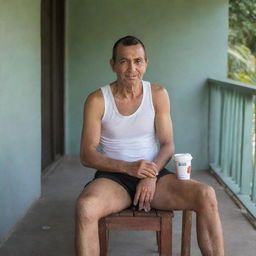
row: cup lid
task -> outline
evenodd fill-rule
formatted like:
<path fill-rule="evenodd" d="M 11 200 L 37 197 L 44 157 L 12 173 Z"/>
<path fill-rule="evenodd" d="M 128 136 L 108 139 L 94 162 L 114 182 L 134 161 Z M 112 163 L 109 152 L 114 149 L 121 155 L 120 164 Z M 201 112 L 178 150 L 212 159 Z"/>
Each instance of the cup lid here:
<path fill-rule="evenodd" d="M 180 153 L 178 154 L 174 154 L 173 158 L 175 162 L 176 161 L 189 161 L 193 159 L 194 158 L 190 155 L 192 154 L 186 153 Z"/>

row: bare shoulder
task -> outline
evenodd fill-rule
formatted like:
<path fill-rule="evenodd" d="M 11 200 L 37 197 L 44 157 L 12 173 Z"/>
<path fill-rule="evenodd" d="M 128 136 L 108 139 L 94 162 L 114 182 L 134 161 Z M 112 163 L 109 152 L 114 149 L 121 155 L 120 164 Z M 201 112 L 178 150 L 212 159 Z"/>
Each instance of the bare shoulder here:
<path fill-rule="evenodd" d="M 103 96 L 101 89 L 99 89 L 95 91 L 91 93 L 90 93 L 86 99 L 85 103 L 87 103 L 91 104 L 95 102 L 100 103 L 102 101 L 104 101 Z"/>
<path fill-rule="evenodd" d="M 165 90 L 166 89 L 162 86 L 157 84 L 151 84 L 152 91 L 156 92 Z"/>
<path fill-rule="evenodd" d="M 156 84 L 151 84 L 152 94 L 152 96 L 155 98 L 159 98 L 160 96 L 160 98 L 168 96 L 168 92 L 167 91 L 163 86 Z"/>
<path fill-rule="evenodd" d="M 89 94 L 85 101 L 84 108 L 85 113 L 93 111 L 96 114 L 102 115 L 102 114 L 104 110 L 104 100 L 103 95 L 101 89 L 99 89 Z"/>
<path fill-rule="evenodd" d="M 152 94 L 153 102 L 155 109 L 156 109 L 164 105 L 167 105 L 165 106 L 169 107 L 169 96 L 167 91 L 164 87 L 157 84 L 151 84 Z"/>

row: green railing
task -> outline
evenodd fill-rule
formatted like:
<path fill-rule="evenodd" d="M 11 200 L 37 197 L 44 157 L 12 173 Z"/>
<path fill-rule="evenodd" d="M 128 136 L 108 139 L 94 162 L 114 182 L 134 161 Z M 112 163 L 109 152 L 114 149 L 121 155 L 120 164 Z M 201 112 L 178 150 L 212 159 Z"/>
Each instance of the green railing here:
<path fill-rule="evenodd" d="M 237 82 L 229 80 L 225 81 L 221 81 L 212 79 L 208 79 L 208 84 L 210 88 L 209 92 L 209 159 L 210 167 L 229 188 L 236 196 L 252 215 L 256 218 L 256 170 L 255 135 L 256 131 L 255 120 L 255 104 L 256 86 L 250 86 Z"/>

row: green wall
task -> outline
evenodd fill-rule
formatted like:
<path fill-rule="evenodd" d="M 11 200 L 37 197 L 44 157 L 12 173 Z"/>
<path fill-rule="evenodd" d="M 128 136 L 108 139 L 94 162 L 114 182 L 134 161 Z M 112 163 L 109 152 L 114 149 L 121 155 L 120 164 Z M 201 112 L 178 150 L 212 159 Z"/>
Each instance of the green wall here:
<path fill-rule="evenodd" d="M 193 165 L 193 170 L 208 169 L 207 153 L 208 149 L 208 97 L 205 82 L 208 77 L 226 78 L 227 66 L 227 40 L 228 18 L 228 0 L 192 0 L 188 1 L 174 0 L 151 0 L 143 1 L 131 0 L 127 1 L 113 0 L 106 1 L 98 0 L 69 0 L 67 4 L 66 24 L 67 28 L 66 39 L 66 148 L 67 154 L 78 154 L 82 121 L 82 112 L 84 100 L 90 92 L 116 79 L 108 64 L 111 54 L 112 45 L 119 38 L 129 34 L 137 36 L 145 43 L 149 58 L 149 67 L 144 79 L 163 85 L 169 92 L 171 100 L 171 110 L 174 128 L 176 152 L 189 152 L 194 156 Z"/>
<path fill-rule="evenodd" d="M 1 58 L 0 71 L 0 241 L 6 236 L 11 228 L 16 222 L 26 211 L 31 204 L 40 194 L 41 148 L 41 135 L 40 82 L 40 0 L 0 0 L 0 54 Z"/>

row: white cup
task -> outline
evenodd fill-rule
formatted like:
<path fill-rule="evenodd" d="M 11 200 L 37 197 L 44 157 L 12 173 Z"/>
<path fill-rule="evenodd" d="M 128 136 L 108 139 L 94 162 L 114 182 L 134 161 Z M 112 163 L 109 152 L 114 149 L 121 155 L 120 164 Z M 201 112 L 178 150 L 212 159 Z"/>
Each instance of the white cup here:
<path fill-rule="evenodd" d="M 190 179 L 191 167 L 191 162 L 192 158 L 191 154 L 187 153 L 182 153 L 184 154 L 175 154 L 173 158 L 175 162 L 176 171 L 178 179 L 182 180 L 186 180 Z"/>

